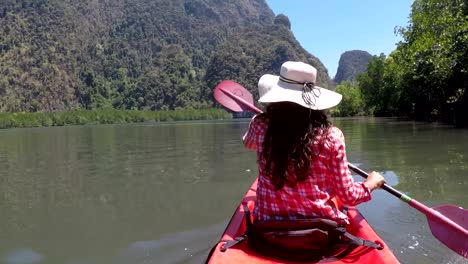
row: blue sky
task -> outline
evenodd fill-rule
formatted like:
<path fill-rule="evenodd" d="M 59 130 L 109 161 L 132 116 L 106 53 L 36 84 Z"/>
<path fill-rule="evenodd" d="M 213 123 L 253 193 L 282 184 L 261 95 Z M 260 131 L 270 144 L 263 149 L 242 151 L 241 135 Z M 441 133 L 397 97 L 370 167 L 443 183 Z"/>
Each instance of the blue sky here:
<path fill-rule="evenodd" d="M 292 31 L 299 43 L 310 53 L 319 58 L 328 70 L 331 78 L 335 76 L 341 54 L 350 50 L 365 50 L 374 56 L 383 53 L 387 55 L 396 48 L 395 44 L 402 38 L 393 33 L 396 26 L 407 27 L 413 0 L 289 0 L 265 0 L 275 14 L 283 14 L 289 17 Z"/>

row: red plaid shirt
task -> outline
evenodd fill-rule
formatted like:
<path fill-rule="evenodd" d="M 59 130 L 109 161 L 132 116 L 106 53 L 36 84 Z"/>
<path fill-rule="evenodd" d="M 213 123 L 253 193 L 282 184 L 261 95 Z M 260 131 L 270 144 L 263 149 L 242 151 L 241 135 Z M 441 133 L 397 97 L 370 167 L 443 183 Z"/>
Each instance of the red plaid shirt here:
<path fill-rule="evenodd" d="M 323 217 L 333 219 L 340 222 L 347 223 L 347 216 L 337 209 L 331 199 L 336 197 L 346 205 L 356 205 L 371 199 L 370 190 L 364 183 L 355 183 L 347 166 L 348 165 L 345 149 L 345 142 L 343 133 L 336 127 L 332 127 L 326 132 L 320 131 L 317 135 L 312 152 L 320 154 L 311 161 L 309 171 L 310 176 L 304 182 L 299 182 L 293 187 L 286 185 L 281 189 L 277 191 L 269 178 L 265 174 L 266 161 L 258 159 L 259 176 L 258 178 L 256 206 L 254 212 L 255 219 L 260 221 L 294 219 L 312 217 Z M 245 147 L 257 151 L 257 157 L 261 156 L 264 137 L 267 127 L 267 121 L 254 117 L 251 121 L 249 128 L 243 138 Z M 318 141 L 322 144 L 319 149 Z"/>

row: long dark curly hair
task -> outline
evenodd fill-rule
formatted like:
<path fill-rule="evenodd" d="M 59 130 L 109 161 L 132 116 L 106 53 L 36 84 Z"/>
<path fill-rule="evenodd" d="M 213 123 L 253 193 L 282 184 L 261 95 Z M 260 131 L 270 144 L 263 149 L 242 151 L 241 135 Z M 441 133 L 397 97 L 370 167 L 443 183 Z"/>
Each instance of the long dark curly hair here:
<path fill-rule="evenodd" d="M 264 138 L 262 155 L 259 158 L 266 161 L 265 174 L 271 178 L 276 190 L 282 189 L 285 184 L 293 186 L 298 182 L 303 181 L 309 176 L 308 172 L 311 160 L 316 153 L 313 153 L 313 143 L 319 130 L 326 132 L 331 125 L 323 111 L 309 109 L 291 102 L 278 102 L 268 104 L 265 112 L 259 116 L 268 120 L 268 127 Z M 288 169 L 293 173 L 288 174 Z"/>

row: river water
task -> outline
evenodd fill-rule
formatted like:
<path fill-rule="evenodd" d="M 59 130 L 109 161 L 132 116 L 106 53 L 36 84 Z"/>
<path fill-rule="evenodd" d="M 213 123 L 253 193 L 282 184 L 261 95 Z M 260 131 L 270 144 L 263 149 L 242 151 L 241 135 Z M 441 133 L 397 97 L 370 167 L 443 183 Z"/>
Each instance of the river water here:
<path fill-rule="evenodd" d="M 256 176 L 255 154 L 243 148 L 240 139 L 248 124 L 248 120 L 223 121 L 43 128 L 0 130 L 0 264 L 85 264 L 202 263 L 211 246 L 217 241 L 241 198 Z M 331 120 L 345 132 L 349 160 L 367 170 L 381 171 L 389 184 L 429 206 L 453 204 L 468 208 L 468 131 L 454 129 L 442 125 L 373 118 Z M 375 191 L 371 202 L 358 206 L 362 213 L 391 248 L 402 263 L 466 263 L 466 260 L 448 250 L 430 233 L 425 216 L 383 191 Z"/>

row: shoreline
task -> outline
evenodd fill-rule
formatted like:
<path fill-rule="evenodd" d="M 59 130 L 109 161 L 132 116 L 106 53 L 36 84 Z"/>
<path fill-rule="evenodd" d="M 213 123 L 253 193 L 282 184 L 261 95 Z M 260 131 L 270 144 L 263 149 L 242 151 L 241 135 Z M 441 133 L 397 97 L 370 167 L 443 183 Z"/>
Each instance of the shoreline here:
<path fill-rule="evenodd" d="M 136 110 L 103 109 L 89 110 L 80 109 L 61 112 L 27 112 L 5 113 L 0 113 L 0 129 L 21 128 L 46 127 L 55 127 L 71 125 L 87 125 L 110 124 L 138 123 L 147 122 L 185 121 L 194 120 L 205 120 L 228 119 L 232 119 L 232 114 L 223 109 L 211 108 L 207 109 L 191 109 L 169 110 L 148 111 Z"/>

